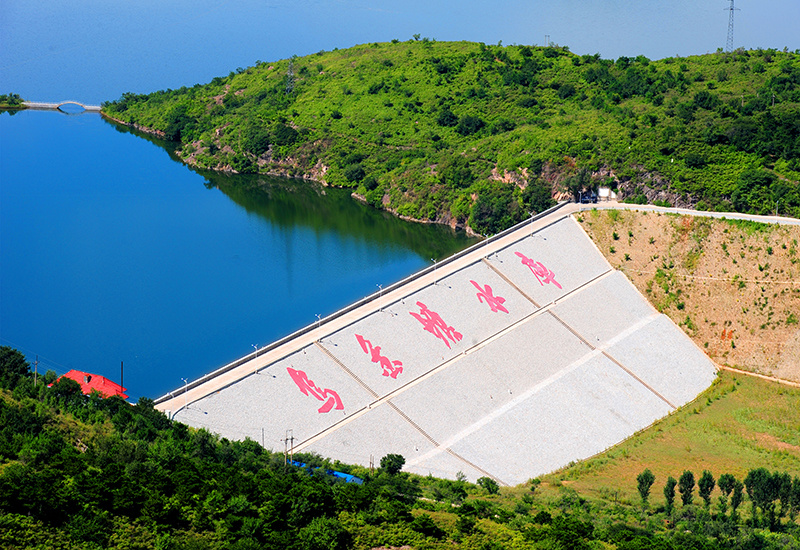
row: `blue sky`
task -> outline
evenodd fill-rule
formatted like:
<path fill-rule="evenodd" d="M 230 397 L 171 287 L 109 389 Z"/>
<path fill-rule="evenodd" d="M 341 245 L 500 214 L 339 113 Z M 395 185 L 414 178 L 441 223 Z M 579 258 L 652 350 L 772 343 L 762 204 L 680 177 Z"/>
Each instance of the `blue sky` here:
<path fill-rule="evenodd" d="M 14 91 L 32 99 L 69 98 L 92 102 L 118 98 L 125 91 L 145 92 L 200 83 L 261 60 L 267 61 L 374 41 L 405 40 L 415 34 L 439 40 L 463 40 L 510 44 L 544 44 L 545 37 L 578 53 L 599 53 L 606 58 L 644 54 L 652 59 L 708 53 L 726 45 L 729 1 L 717 0 L 549 0 L 483 2 L 354 0 L 131 0 L 123 3 L 104 0 L 4 0 L 0 5 L 0 92 Z M 735 46 L 800 50 L 800 0 L 737 0 Z"/>

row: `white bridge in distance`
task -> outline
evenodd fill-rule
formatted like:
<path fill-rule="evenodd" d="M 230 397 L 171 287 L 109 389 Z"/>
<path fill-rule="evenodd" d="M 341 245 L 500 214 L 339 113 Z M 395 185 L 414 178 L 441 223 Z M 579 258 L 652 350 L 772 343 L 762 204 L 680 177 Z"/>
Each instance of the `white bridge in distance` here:
<path fill-rule="evenodd" d="M 22 104 L 27 108 L 41 110 L 57 110 L 62 111 L 61 107 L 68 105 L 76 105 L 89 112 L 101 112 L 101 105 L 92 105 L 84 104 L 80 102 L 71 100 L 67 100 L 55 103 L 24 101 Z"/>

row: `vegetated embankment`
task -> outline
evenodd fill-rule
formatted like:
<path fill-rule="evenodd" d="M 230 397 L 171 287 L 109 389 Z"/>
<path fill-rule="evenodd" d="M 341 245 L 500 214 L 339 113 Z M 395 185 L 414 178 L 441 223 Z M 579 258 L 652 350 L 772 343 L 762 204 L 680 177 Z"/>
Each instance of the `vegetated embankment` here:
<path fill-rule="evenodd" d="M 465 42 L 407 41 L 393 40 L 240 68 L 207 84 L 145 94 L 127 94 L 103 106 L 105 115 L 179 142 L 181 159 L 198 167 L 236 172 L 301 176 L 348 188 L 370 204 L 408 218 L 465 226 L 480 234 L 493 234 L 552 204 L 554 195 L 573 196 L 602 184 L 616 188 L 623 199 L 639 203 L 674 204 L 702 209 L 764 213 L 778 205 L 782 214 L 800 215 L 800 54 L 771 50 L 743 51 L 652 61 L 643 56 L 604 60 L 598 55 L 578 56 L 561 47 L 497 46 Z"/>

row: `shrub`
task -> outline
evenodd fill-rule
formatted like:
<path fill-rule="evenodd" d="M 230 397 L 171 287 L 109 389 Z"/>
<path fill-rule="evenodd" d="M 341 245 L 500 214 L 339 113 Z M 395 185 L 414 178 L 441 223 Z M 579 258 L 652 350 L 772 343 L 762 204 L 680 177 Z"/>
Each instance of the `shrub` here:
<path fill-rule="evenodd" d="M 685 157 L 684 161 L 687 167 L 692 168 L 701 168 L 705 166 L 706 162 L 705 158 L 698 154 L 690 153 Z"/>
<path fill-rule="evenodd" d="M 290 145 L 296 142 L 299 136 L 298 132 L 293 128 L 283 123 L 277 123 L 273 130 L 273 135 L 274 143 L 278 145 Z"/>
<path fill-rule="evenodd" d="M 457 133 L 463 136 L 471 135 L 477 132 L 483 128 L 485 124 L 483 120 L 478 117 L 472 116 L 466 116 L 460 119 L 455 129 Z"/>
<path fill-rule="evenodd" d="M 560 87 L 558 93 L 559 98 L 563 100 L 571 97 L 577 92 L 574 86 L 570 84 L 565 84 Z"/>
<path fill-rule="evenodd" d="M 450 127 L 456 126 L 459 122 L 458 117 L 447 108 L 443 108 L 439 113 L 436 120 L 437 124 L 441 126 Z"/>
<path fill-rule="evenodd" d="M 359 182 L 364 178 L 366 174 L 364 169 L 361 164 L 351 164 L 346 167 L 344 171 L 344 175 L 347 180 L 351 182 Z"/>
<path fill-rule="evenodd" d="M 498 483 L 494 480 L 488 477 L 482 477 L 477 480 L 477 484 L 482 487 L 490 494 L 497 494 L 499 491 L 499 487 Z"/>

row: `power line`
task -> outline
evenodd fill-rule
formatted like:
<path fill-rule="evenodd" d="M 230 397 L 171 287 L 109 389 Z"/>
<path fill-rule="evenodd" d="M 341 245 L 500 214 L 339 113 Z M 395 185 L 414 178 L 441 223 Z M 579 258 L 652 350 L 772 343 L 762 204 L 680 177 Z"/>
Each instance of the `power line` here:
<path fill-rule="evenodd" d="M 4 342 L 15 349 L 22 352 L 27 357 L 35 357 L 38 364 L 55 367 L 52 370 L 63 373 L 73 370 L 73 367 L 66 366 L 44 356 L 34 350 L 17 345 L 5 338 L 0 337 L 0 341 Z"/>

